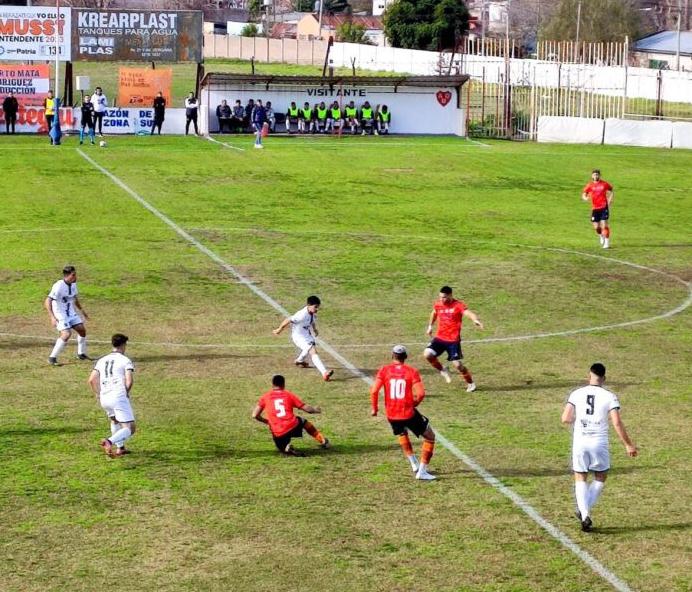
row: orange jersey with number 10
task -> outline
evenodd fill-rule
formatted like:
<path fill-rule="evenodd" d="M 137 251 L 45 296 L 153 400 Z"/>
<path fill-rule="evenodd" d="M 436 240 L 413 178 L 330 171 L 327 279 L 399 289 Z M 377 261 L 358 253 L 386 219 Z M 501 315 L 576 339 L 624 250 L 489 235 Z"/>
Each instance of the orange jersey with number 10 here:
<path fill-rule="evenodd" d="M 419 372 L 414 368 L 405 364 L 395 362 L 384 366 L 379 370 L 376 377 L 384 385 L 385 399 L 385 409 L 387 418 L 393 420 L 403 420 L 411 418 L 414 414 L 415 406 L 413 394 L 413 385 L 422 382 Z"/>

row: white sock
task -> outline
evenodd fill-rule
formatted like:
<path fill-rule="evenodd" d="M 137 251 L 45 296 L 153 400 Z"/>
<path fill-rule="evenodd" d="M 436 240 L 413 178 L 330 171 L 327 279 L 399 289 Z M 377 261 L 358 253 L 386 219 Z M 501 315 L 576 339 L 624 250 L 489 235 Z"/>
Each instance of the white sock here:
<path fill-rule="evenodd" d="M 417 458 L 414 454 L 407 456 L 407 457 L 413 469 L 416 470 L 418 469 L 418 462 Z"/>
<path fill-rule="evenodd" d="M 595 505 L 605 485 L 605 482 L 595 480 L 589 485 L 588 496 L 588 504 L 589 510 Z"/>
<path fill-rule="evenodd" d="M 125 441 L 131 437 L 131 430 L 127 427 L 122 427 L 112 435 L 109 439 L 113 445 L 117 446 L 118 448 L 123 447 Z"/>
<path fill-rule="evenodd" d="M 421 462 L 419 465 L 418 472 L 422 473 L 426 473 L 427 471 L 428 464 L 424 463 Z"/>
<path fill-rule="evenodd" d="M 86 336 L 83 337 L 78 335 L 77 339 L 78 351 L 78 355 L 86 354 L 87 352 L 87 340 Z"/>
<path fill-rule="evenodd" d="M 50 357 L 55 358 L 64 350 L 66 346 L 66 342 L 61 339 L 63 338 L 58 338 L 55 343 L 53 350 L 51 352 Z"/>
<path fill-rule="evenodd" d="M 582 517 L 582 520 L 589 516 L 588 501 L 587 502 L 588 492 L 588 483 L 585 481 L 575 481 L 575 494 L 577 506 Z"/>
<path fill-rule="evenodd" d="M 605 238 L 603 243 L 605 247 L 609 247 L 609 238 Z"/>
<path fill-rule="evenodd" d="M 122 427 L 119 423 L 115 421 L 111 421 L 110 426 L 111 432 L 111 436 L 115 435 L 121 428 Z M 117 446 L 120 448 L 124 447 L 124 443 Z"/>
<path fill-rule="evenodd" d="M 312 346 L 302 350 L 301 351 L 299 355 L 295 360 L 297 363 L 301 363 L 305 361 L 310 352 Z"/>
<path fill-rule="evenodd" d="M 326 367 L 325 366 L 321 360 L 318 354 L 314 353 L 316 354 L 311 354 L 311 359 L 314 365 L 319 371 L 323 376 L 327 371 Z"/>

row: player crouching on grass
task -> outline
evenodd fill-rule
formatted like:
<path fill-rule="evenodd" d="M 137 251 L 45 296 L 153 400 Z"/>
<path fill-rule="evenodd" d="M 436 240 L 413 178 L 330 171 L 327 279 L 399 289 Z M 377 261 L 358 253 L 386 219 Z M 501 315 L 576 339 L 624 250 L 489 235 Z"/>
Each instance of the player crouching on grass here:
<path fill-rule="evenodd" d="M 273 330 L 274 335 L 278 335 L 290 324 L 292 328 L 292 340 L 299 349 L 300 353 L 294 362 L 296 366 L 308 368 L 307 356 L 310 355 L 311 359 L 325 381 L 329 381 L 335 371 L 327 369 L 317 353 L 315 340 L 318 335 L 318 331 L 316 323 L 316 315 L 321 305 L 321 301 L 318 296 L 312 295 L 307 298 L 307 305 L 292 316 L 283 320 L 279 327 Z"/>
<path fill-rule="evenodd" d="M 477 389 L 470 372 L 463 362 L 463 355 L 461 347 L 461 333 L 463 317 L 469 317 L 478 328 L 483 329 L 483 325 L 476 313 L 467 308 L 465 302 L 454 299 L 452 288 L 444 285 L 440 290 L 438 300 L 434 303 L 426 332 L 428 336 L 432 336 L 434 323 L 438 322 L 437 333 L 424 351 L 424 357 L 443 377 L 447 383 L 451 383 L 452 379 L 447 369 L 439 362 L 438 357 L 446 352 L 448 359 L 458 371 L 467 385 L 466 392 L 473 392 Z"/>
<path fill-rule="evenodd" d="M 301 452 L 296 451 L 291 444 L 291 438 L 301 438 L 303 429 L 318 442 L 322 448 L 330 448 L 330 442 L 310 421 L 294 415 L 293 409 L 299 409 L 310 414 L 321 414 L 321 409 L 305 403 L 292 392 L 285 390 L 285 378 L 281 375 L 275 375 L 272 379 L 272 390 L 267 392 L 262 395 L 252 413 L 254 419 L 269 426 L 276 447 L 283 454 L 295 456 L 304 456 Z M 267 417 L 263 417 L 265 410 Z"/>
<path fill-rule="evenodd" d="M 407 352 L 403 345 L 395 345 L 392 350 L 393 362 L 380 368 L 370 392 L 371 400 L 371 416 L 377 416 L 379 393 L 384 386 L 385 408 L 386 416 L 399 443 L 415 474 L 415 478 L 421 480 L 434 480 L 436 477 L 428 472 L 427 468 L 433 455 L 435 440 L 435 434 L 429 424 L 428 418 L 419 413 L 416 408 L 423 400 L 425 396 L 424 386 L 418 370 L 405 364 Z M 423 437 L 421 460 L 420 465 L 413 451 L 407 430 L 411 431 L 418 437 Z"/>

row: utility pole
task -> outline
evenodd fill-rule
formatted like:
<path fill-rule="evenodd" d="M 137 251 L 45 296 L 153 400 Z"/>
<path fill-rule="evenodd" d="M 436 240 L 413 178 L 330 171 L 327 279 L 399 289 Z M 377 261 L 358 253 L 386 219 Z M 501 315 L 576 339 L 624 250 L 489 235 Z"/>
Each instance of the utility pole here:
<path fill-rule="evenodd" d="M 321 41 L 322 37 L 322 26 L 323 8 L 324 0 L 319 0 L 319 8 L 318 29 L 318 37 Z"/>
<path fill-rule="evenodd" d="M 577 8 L 577 13 L 576 34 L 576 44 L 578 47 L 580 36 L 580 28 L 581 14 L 582 2 L 583 1 L 579 0 Z"/>
<path fill-rule="evenodd" d="M 679 1 L 679 7 L 677 23 L 676 40 L 676 71 L 680 71 L 680 62 L 681 40 L 681 26 L 682 12 L 682 8 Z"/>

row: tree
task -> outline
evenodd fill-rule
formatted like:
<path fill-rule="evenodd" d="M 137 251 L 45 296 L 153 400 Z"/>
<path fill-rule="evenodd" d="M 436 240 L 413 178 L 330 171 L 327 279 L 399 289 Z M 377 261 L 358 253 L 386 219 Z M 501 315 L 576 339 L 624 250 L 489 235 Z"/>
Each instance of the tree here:
<path fill-rule="evenodd" d="M 257 24 L 253 23 L 248 23 L 242 28 L 241 32 L 241 36 L 246 37 L 255 37 L 259 36 L 259 28 Z"/>
<path fill-rule="evenodd" d="M 579 30 L 579 41 L 592 42 L 602 42 L 623 41 L 626 35 L 632 39 L 637 37 L 641 26 L 641 18 L 640 13 L 634 0 L 560 0 L 553 16 L 541 36 L 546 39 L 562 41 L 563 40 L 576 40 L 578 6 L 581 4 L 581 14 Z"/>
<path fill-rule="evenodd" d="M 353 24 L 350 20 L 337 27 L 336 36 L 337 41 L 352 43 L 371 44 L 370 40 L 366 37 L 366 29 L 363 25 Z"/>
<path fill-rule="evenodd" d="M 429 50 L 454 49 L 460 37 L 464 35 L 468 29 L 469 13 L 463 0 L 397 0 L 387 8 L 384 17 L 384 28 L 386 37 L 394 47 Z"/>

